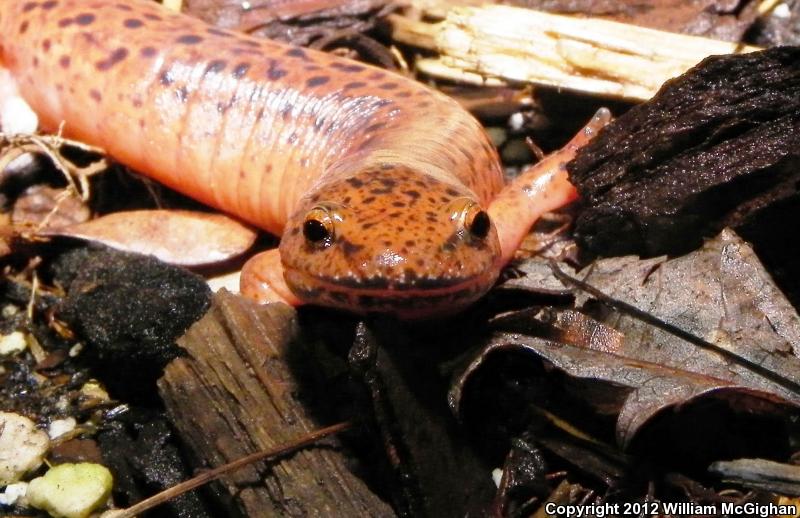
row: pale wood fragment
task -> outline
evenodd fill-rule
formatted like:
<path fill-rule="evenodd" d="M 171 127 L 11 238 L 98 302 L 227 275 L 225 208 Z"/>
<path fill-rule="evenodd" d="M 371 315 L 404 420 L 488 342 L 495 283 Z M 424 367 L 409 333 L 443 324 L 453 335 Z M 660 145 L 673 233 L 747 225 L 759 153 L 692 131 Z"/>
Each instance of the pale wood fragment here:
<path fill-rule="evenodd" d="M 416 63 L 418 70 L 428 75 L 475 84 L 502 84 L 508 82 L 528 82 L 601 95 L 636 100 L 650 99 L 665 81 L 681 74 L 710 55 L 751 52 L 760 48 L 700 37 L 666 32 L 613 21 L 552 14 L 534 10 L 498 5 L 479 6 L 450 6 L 443 21 L 430 24 L 411 20 L 398 15 L 389 16 L 394 38 L 401 42 L 437 51 L 439 57 L 419 59 Z M 428 1 L 417 8 L 442 12 L 442 6 L 434 7 Z"/>

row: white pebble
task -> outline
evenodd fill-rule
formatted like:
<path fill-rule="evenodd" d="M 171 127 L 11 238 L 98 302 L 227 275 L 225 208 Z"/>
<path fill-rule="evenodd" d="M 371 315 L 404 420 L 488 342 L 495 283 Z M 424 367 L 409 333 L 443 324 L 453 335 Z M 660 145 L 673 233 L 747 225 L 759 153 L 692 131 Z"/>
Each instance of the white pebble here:
<path fill-rule="evenodd" d="M 0 337 L 0 355 L 9 355 L 24 351 L 27 347 L 27 342 L 25 336 L 25 334 L 19 331 L 15 331 L 11 333 Z"/>
<path fill-rule="evenodd" d="M 3 100 L 0 104 L 0 127 L 6 135 L 25 134 L 30 134 L 35 133 L 38 127 L 38 118 L 28 104 L 20 96 L 12 96 Z"/>
<path fill-rule="evenodd" d="M 96 509 L 104 505 L 108 499 L 112 488 L 113 479 L 109 470 L 102 465 L 91 463 L 82 463 L 72 464 L 68 463 L 56 466 L 47 471 L 44 476 L 33 479 L 29 484 L 27 499 L 31 506 L 44 510 L 54 517 L 75 518 L 84 518 L 88 516 Z"/>
<path fill-rule="evenodd" d="M 19 483 L 10 484 L 6 487 L 3 493 L 0 493 L 0 504 L 5 505 L 14 505 L 20 498 L 25 496 L 27 491 L 28 486 L 28 482 L 17 482 Z"/>
<path fill-rule="evenodd" d="M 786 3 L 781 3 L 776 6 L 772 11 L 772 15 L 778 18 L 786 19 L 790 18 L 792 13 L 788 4 Z"/>
<path fill-rule="evenodd" d="M 34 422 L 27 418 L 18 414 L 2 412 L 0 416 L 0 485 L 6 485 L 17 481 L 26 473 L 38 468 L 43 463 L 43 458 L 49 446 L 49 440 L 47 434 L 36 428 Z"/>
<path fill-rule="evenodd" d="M 515 131 L 520 131 L 523 127 L 525 122 L 525 118 L 522 112 L 514 112 L 509 118 L 508 124 L 511 129 Z"/>
<path fill-rule="evenodd" d="M 499 488 L 502 479 L 503 471 L 503 470 L 499 468 L 495 468 L 492 472 L 492 478 L 495 485 Z"/>
<path fill-rule="evenodd" d="M 82 351 L 84 347 L 83 343 L 79 342 L 78 342 L 69 349 L 68 354 L 69 358 L 74 358 L 78 356 Z"/>
<path fill-rule="evenodd" d="M 51 439 L 54 439 L 72 431 L 77 425 L 77 421 L 72 417 L 67 417 L 69 418 L 53 420 L 48 427 L 48 434 Z"/>

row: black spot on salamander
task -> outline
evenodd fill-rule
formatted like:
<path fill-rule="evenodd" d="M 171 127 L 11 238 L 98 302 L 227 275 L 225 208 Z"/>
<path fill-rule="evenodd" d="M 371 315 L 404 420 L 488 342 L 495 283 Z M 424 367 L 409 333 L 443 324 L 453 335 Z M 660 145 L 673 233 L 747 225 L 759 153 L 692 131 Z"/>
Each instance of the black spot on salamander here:
<path fill-rule="evenodd" d="M 267 75 L 268 79 L 273 80 L 278 80 L 282 78 L 289 73 L 285 70 L 280 68 L 276 60 L 271 60 L 269 67 L 267 71 Z"/>
<path fill-rule="evenodd" d="M 390 189 L 395 187 L 396 183 L 393 179 L 389 178 L 379 178 L 379 182 L 385 187 Z"/>
<path fill-rule="evenodd" d="M 204 72 L 204 76 L 211 73 L 218 73 L 225 69 L 227 62 L 224 60 L 212 60 L 207 66 Z"/>
<path fill-rule="evenodd" d="M 340 63 L 336 62 L 329 65 L 330 67 L 346 72 L 360 72 L 366 69 L 364 66 L 358 64 Z"/>
<path fill-rule="evenodd" d="M 71 63 L 71 60 L 70 56 L 64 55 L 59 58 L 59 65 L 63 68 L 69 68 Z"/>
<path fill-rule="evenodd" d="M 38 6 L 38 2 L 27 2 L 27 3 L 23 5 L 23 7 L 22 11 L 24 12 L 28 12 L 34 9 Z"/>
<path fill-rule="evenodd" d="M 91 89 L 89 92 L 90 97 L 94 100 L 99 103 L 102 99 L 102 95 L 100 93 L 97 89 Z"/>
<path fill-rule="evenodd" d="M 259 121 L 263 118 L 264 114 L 264 109 L 262 108 L 260 108 L 256 115 L 256 120 Z"/>
<path fill-rule="evenodd" d="M 179 36 L 176 40 L 177 43 L 192 45 L 199 43 L 204 39 L 198 35 L 192 34 L 184 34 L 186 35 Z"/>
<path fill-rule="evenodd" d="M 395 168 L 394 164 L 388 163 L 383 163 L 382 165 L 381 163 L 380 169 L 384 171 L 391 170 Z"/>
<path fill-rule="evenodd" d="M 416 241 L 414 240 L 406 240 L 404 244 L 408 247 L 415 247 L 416 245 Z"/>
<path fill-rule="evenodd" d="M 379 80 L 385 78 L 386 74 L 382 72 L 374 72 L 367 76 L 367 79 L 372 80 Z"/>
<path fill-rule="evenodd" d="M 454 189 L 449 187 L 445 190 L 446 194 L 447 194 L 451 196 L 456 196 L 460 193 Z"/>
<path fill-rule="evenodd" d="M 247 46 L 254 48 L 259 48 L 262 46 L 261 42 L 244 39 L 242 39 L 238 42 L 240 43 Z"/>
<path fill-rule="evenodd" d="M 376 223 L 372 222 L 365 222 L 367 223 L 363 223 L 361 226 L 362 229 L 366 230 L 372 227 Z"/>
<path fill-rule="evenodd" d="M 391 90 L 396 89 L 399 85 L 398 83 L 394 82 L 387 82 L 379 85 L 378 88 L 382 89 L 383 90 Z"/>
<path fill-rule="evenodd" d="M 157 53 L 157 51 L 154 47 L 148 46 L 147 46 L 140 49 L 140 54 L 141 56 L 146 58 L 150 58 L 154 57 Z"/>
<path fill-rule="evenodd" d="M 244 62 L 237 64 L 232 73 L 232 76 L 237 79 L 239 79 L 244 76 L 251 67 L 250 63 Z"/>
<path fill-rule="evenodd" d="M 370 204 L 376 200 L 376 197 L 374 196 L 370 196 L 362 199 L 362 203 L 366 205 L 369 204 Z"/>
<path fill-rule="evenodd" d="M 186 102 L 188 98 L 188 91 L 186 87 L 185 86 L 181 86 L 175 90 L 175 93 L 178 100 L 182 103 L 186 103 Z"/>
<path fill-rule="evenodd" d="M 124 28 L 125 27 L 131 29 L 135 29 L 143 26 L 145 24 L 141 20 L 133 18 L 129 18 L 123 21 Z"/>
<path fill-rule="evenodd" d="M 47 38 L 42 41 L 42 48 L 44 52 L 48 52 L 50 50 L 51 46 L 51 40 Z"/>
<path fill-rule="evenodd" d="M 220 30 L 212 27 L 207 29 L 207 33 L 213 35 L 221 37 L 232 37 L 234 36 L 230 33 L 226 31 Z"/>
<path fill-rule="evenodd" d="M 347 183 L 351 186 L 357 189 L 361 188 L 364 184 L 363 181 L 357 178 L 353 177 L 346 179 Z"/>
<path fill-rule="evenodd" d="M 377 130 L 379 130 L 385 127 L 385 123 L 379 122 L 371 125 L 366 128 L 365 128 L 364 132 L 367 133 L 371 133 Z"/>
<path fill-rule="evenodd" d="M 314 87 L 325 84 L 329 82 L 330 78 L 326 76 L 316 76 L 311 78 L 306 81 L 306 85 L 309 87 Z"/>
<path fill-rule="evenodd" d="M 300 58 L 303 59 L 307 59 L 308 57 L 305 51 L 301 48 L 297 47 L 294 47 L 286 51 L 285 55 L 292 57 Z"/>
<path fill-rule="evenodd" d="M 172 73 L 170 70 L 166 70 L 161 73 L 159 77 L 159 81 L 162 86 L 167 86 L 171 85 L 174 81 L 174 78 Z"/>
<path fill-rule="evenodd" d="M 129 52 L 126 48 L 120 47 L 115 50 L 104 60 L 99 61 L 95 64 L 95 68 L 99 71 L 104 71 L 108 70 L 118 63 L 122 61 L 127 57 Z"/>
<path fill-rule="evenodd" d="M 27 30 L 29 26 L 29 21 L 26 20 L 22 22 L 19 27 L 19 34 L 24 34 Z"/>
<path fill-rule="evenodd" d="M 146 19 L 154 21 L 160 21 L 163 19 L 159 16 L 154 14 L 148 13 L 147 13 L 143 15 Z"/>
<path fill-rule="evenodd" d="M 120 3 L 115 5 L 116 8 L 123 11 L 131 11 L 132 9 L 129 5 Z"/>
<path fill-rule="evenodd" d="M 56 0 L 50 0 L 43 3 L 42 2 L 41 8 L 44 10 L 49 10 L 55 7 L 58 3 Z"/>
<path fill-rule="evenodd" d="M 391 205 L 398 208 L 402 208 L 406 206 L 406 205 L 404 202 L 400 201 L 393 201 Z"/>
<path fill-rule="evenodd" d="M 338 242 L 345 256 L 349 257 L 356 253 L 364 248 L 364 246 L 355 244 L 344 238 L 340 238 Z"/>
<path fill-rule="evenodd" d="M 132 104 L 135 108 L 141 108 L 143 104 L 142 100 L 137 98 L 138 99 L 133 99 Z"/>
<path fill-rule="evenodd" d="M 59 28 L 64 28 L 72 24 L 74 19 L 70 18 L 64 18 L 59 20 L 58 25 Z"/>
<path fill-rule="evenodd" d="M 411 92 L 405 91 L 401 92 L 399 92 L 393 95 L 396 97 L 399 98 L 408 98 L 412 96 Z"/>
<path fill-rule="evenodd" d="M 346 90 L 349 89 L 361 88 L 366 86 L 366 83 L 358 81 L 354 81 L 356 82 L 350 82 L 344 85 L 342 88 Z"/>
<path fill-rule="evenodd" d="M 37 56 L 34 56 L 32 63 L 33 67 L 35 68 L 39 66 L 39 60 Z"/>
<path fill-rule="evenodd" d="M 93 23 L 96 18 L 94 14 L 88 13 L 84 13 L 75 17 L 74 22 L 78 25 L 83 26 L 87 26 Z"/>
<path fill-rule="evenodd" d="M 404 194 L 410 198 L 415 201 L 420 197 L 420 192 L 415 190 L 405 190 L 407 191 L 402 191 L 403 193 Z"/>

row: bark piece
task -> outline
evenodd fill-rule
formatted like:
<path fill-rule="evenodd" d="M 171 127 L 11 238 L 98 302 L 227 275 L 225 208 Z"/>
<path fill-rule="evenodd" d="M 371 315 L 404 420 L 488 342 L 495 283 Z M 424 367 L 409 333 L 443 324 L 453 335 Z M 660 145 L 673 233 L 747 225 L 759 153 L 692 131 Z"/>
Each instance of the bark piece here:
<path fill-rule="evenodd" d="M 161 395 L 176 427 L 200 465 L 215 467 L 258 450 L 269 449 L 297 438 L 320 427 L 311 418 L 300 400 L 300 389 L 287 362 L 298 330 L 294 310 L 282 304 L 259 305 L 223 291 L 215 296 L 211 310 L 177 342 L 186 350 L 186 356 L 171 362 L 159 384 Z M 389 506 L 374 495 L 346 468 L 344 455 L 334 446 L 316 446 L 271 464 L 259 463 L 236 472 L 222 479 L 225 493 L 246 516 L 395 516 Z"/>
<path fill-rule="evenodd" d="M 710 58 L 686 74 L 664 86 L 653 100 L 633 108 L 604 128 L 595 139 L 582 149 L 568 166 L 570 178 L 587 206 L 576 221 L 576 236 L 583 248 L 600 255 L 682 253 L 699 246 L 703 237 L 714 235 L 726 226 L 738 227 L 764 209 L 797 197 L 800 176 L 800 48 L 784 47 L 751 54 Z"/>
<path fill-rule="evenodd" d="M 750 488 L 798 497 L 800 493 L 800 466 L 785 464 L 763 459 L 739 459 L 732 461 L 725 461 L 715 462 L 709 467 L 709 471 L 720 475 L 727 481 L 738 483 Z"/>

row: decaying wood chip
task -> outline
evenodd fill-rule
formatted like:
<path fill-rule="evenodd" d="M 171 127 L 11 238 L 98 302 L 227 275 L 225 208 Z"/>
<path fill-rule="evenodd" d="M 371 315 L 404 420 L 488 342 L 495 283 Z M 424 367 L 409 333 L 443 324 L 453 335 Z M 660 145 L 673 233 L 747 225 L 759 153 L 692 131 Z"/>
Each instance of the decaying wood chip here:
<path fill-rule="evenodd" d="M 579 18 L 505 6 L 491 5 L 482 7 L 454 7 L 447 11 L 447 20 L 433 24 L 416 22 L 397 15 L 389 15 L 394 38 L 401 42 L 434 50 L 441 55 L 437 58 L 418 59 L 416 65 L 420 71 L 436 77 L 480 84 L 502 84 L 506 82 L 530 82 L 597 94 L 637 100 L 649 100 L 667 79 L 678 76 L 710 55 L 753 51 L 757 48 L 693 36 L 682 35 L 604 20 Z"/>
<path fill-rule="evenodd" d="M 140 210 L 113 213 L 82 223 L 40 232 L 40 236 L 58 236 L 75 238 L 103 244 L 119 250 L 154 256 L 163 261 L 171 264 L 194 267 L 217 264 L 239 256 L 250 248 L 258 235 L 253 229 L 225 215 L 212 213 L 177 210 Z"/>
<path fill-rule="evenodd" d="M 218 466 L 255 451 L 269 449 L 318 428 L 299 399 L 299 388 L 287 362 L 293 340 L 298 339 L 294 310 L 282 304 L 259 305 L 223 291 L 216 295 L 211 310 L 177 342 L 186 350 L 186 356 L 171 362 L 159 384 L 162 397 L 177 429 L 197 460 L 198 466 Z M 269 465 L 259 464 L 244 468 L 222 479 L 226 494 L 246 516 L 394 516 L 392 510 L 366 488 L 365 484 L 348 470 L 344 456 L 335 446 L 312 448 Z"/>
<path fill-rule="evenodd" d="M 576 321 L 566 310 L 548 322 L 561 331 L 556 342 L 552 330 L 535 337 L 503 334 L 497 335 L 485 351 L 466 371 L 452 393 L 453 408 L 462 413 L 465 386 L 492 356 L 516 352 L 547 363 L 544 373 L 554 369 L 568 375 L 566 394 L 581 394 L 580 399 L 600 415 L 616 415 L 616 438 L 621 445 L 630 445 L 648 422 L 658 416 L 667 421 L 665 409 L 689 408 L 716 400 L 734 412 L 780 421 L 800 406 L 800 318 L 766 273 L 751 249 L 731 231 L 726 231 L 697 252 L 671 260 L 660 258 L 643 260 L 633 257 L 598 260 L 576 276 L 610 297 L 626 303 L 682 331 L 727 351 L 741 362 L 707 348 L 702 348 L 652 324 L 597 304 L 592 297 L 578 292 L 576 302 L 596 329 L 587 333 L 587 322 Z M 683 430 L 683 439 L 700 437 L 699 429 Z M 781 428 L 764 426 L 762 430 L 781 436 Z M 784 443 L 776 439 L 773 443 L 753 446 L 773 447 Z M 726 438 L 715 436 L 716 444 L 724 444 Z M 605 325 L 613 329 L 600 333 Z M 680 440 L 676 431 L 672 440 Z"/>
<path fill-rule="evenodd" d="M 765 212 L 797 199 L 800 179 L 800 47 L 782 47 L 751 54 L 710 58 L 686 74 L 670 82 L 650 101 L 633 108 L 604 128 L 568 165 L 570 180 L 577 188 L 586 207 L 576 220 L 576 236 L 583 249 L 599 255 L 682 253 L 699 246 L 703 237 L 713 236 L 726 226 L 739 227 Z M 786 217 L 796 217 L 797 212 L 788 210 Z"/>

